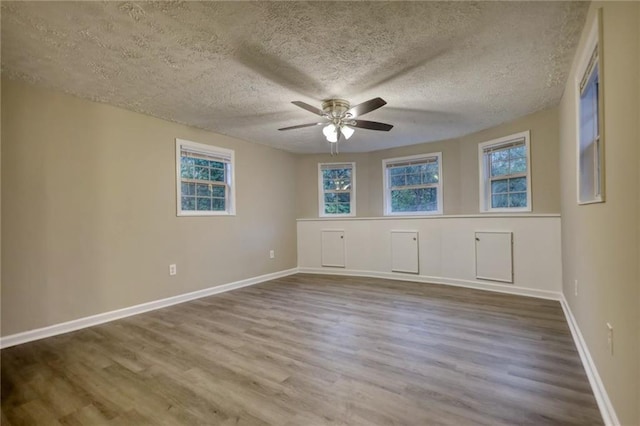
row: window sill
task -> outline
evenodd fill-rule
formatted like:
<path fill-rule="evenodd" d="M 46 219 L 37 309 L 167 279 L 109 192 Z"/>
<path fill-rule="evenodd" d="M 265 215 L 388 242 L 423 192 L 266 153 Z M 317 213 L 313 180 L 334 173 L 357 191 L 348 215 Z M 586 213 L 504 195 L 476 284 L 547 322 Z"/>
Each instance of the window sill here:
<path fill-rule="evenodd" d="M 177 213 L 177 217 L 205 217 L 226 216 L 236 216 L 235 212 L 205 212 L 199 211 L 197 212 L 179 212 Z"/>
<path fill-rule="evenodd" d="M 501 208 L 499 209 L 490 209 L 482 211 L 481 210 L 481 214 L 494 213 L 531 213 L 532 209 L 530 208 Z"/>
<path fill-rule="evenodd" d="M 385 213 L 384 216 L 387 217 L 407 217 L 407 216 L 411 217 L 418 216 L 442 216 L 444 212 L 440 211 L 435 211 L 431 212 L 407 212 Z"/>

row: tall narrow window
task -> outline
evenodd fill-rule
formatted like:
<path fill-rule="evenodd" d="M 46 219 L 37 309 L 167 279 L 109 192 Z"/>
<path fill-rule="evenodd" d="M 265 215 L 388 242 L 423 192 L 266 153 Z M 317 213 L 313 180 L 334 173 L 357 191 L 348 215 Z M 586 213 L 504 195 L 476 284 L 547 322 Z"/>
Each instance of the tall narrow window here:
<path fill-rule="evenodd" d="M 604 166 L 603 161 L 604 157 L 602 132 L 603 116 L 602 105 L 603 87 L 601 83 L 602 66 L 600 50 L 599 32 L 600 10 L 590 32 L 580 64 L 577 85 L 578 100 L 577 104 L 578 114 L 577 118 L 578 122 L 578 203 L 585 204 L 604 201 Z"/>
<path fill-rule="evenodd" d="M 383 160 L 384 188 L 384 209 L 385 215 L 417 215 L 442 214 L 442 178 L 441 153 L 431 153 L 429 154 Z"/>
<path fill-rule="evenodd" d="M 234 151 L 184 140 L 176 139 L 177 198 L 177 215 L 185 216 L 235 215 L 233 166 L 234 162 Z"/>
<path fill-rule="evenodd" d="M 318 163 L 319 173 L 319 214 L 321 217 L 334 216 L 355 216 L 355 163 Z"/>
<path fill-rule="evenodd" d="M 529 131 L 527 131 L 479 144 L 480 178 L 480 211 L 486 212 L 491 211 L 496 212 L 531 211 L 531 196 L 529 148 Z"/>

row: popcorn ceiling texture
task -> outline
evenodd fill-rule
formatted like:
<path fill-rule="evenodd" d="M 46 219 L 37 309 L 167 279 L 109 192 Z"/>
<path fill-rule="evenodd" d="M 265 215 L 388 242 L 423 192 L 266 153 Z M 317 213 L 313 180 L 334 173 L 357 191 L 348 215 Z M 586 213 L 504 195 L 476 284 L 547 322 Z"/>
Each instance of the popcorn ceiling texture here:
<path fill-rule="evenodd" d="M 338 96 L 356 104 L 380 95 L 389 105 L 362 117 L 395 125 L 390 133 L 357 129 L 355 135 L 340 147 L 343 152 L 368 151 L 457 137 L 558 104 L 589 3 L 583 2 L 199 2 L 1 2 L 2 74 L 104 103 L 295 152 L 328 152 L 319 127 L 279 132 L 280 127 L 315 122 L 317 117 L 289 103 L 297 99 L 320 107 L 320 100 Z"/>

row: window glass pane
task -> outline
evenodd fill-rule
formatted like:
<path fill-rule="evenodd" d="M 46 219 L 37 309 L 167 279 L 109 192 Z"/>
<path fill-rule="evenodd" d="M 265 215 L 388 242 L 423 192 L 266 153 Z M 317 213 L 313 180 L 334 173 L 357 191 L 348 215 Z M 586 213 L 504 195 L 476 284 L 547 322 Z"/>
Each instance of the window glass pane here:
<path fill-rule="evenodd" d="M 526 157 L 526 148 L 523 144 L 523 146 L 515 147 L 510 149 L 510 154 L 511 158 L 524 157 Z"/>
<path fill-rule="evenodd" d="M 209 180 L 210 176 L 209 169 L 208 167 L 203 167 L 196 165 L 195 170 L 195 174 L 194 178 L 196 179 L 203 180 Z M 197 161 L 200 159 L 196 159 Z"/>
<path fill-rule="evenodd" d="M 197 184 L 196 191 L 196 195 L 204 197 L 210 197 L 212 194 L 212 189 L 210 184 Z"/>
<path fill-rule="evenodd" d="M 214 168 L 210 170 L 210 179 L 208 180 L 220 182 L 225 182 L 225 169 L 220 169 Z"/>
<path fill-rule="evenodd" d="M 348 203 L 340 203 L 337 205 L 338 211 L 341 214 L 346 214 L 350 213 L 350 204 Z"/>
<path fill-rule="evenodd" d="M 439 172 L 439 168 L 438 163 L 433 163 L 426 166 L 426 170 L 424 174 L 423 175 L 423 179 L 424 183 L 437 183 L 439 182 L 439 178 L 438 174 Z"/>
<path fill-rule="evenodd" d="M 194 158 L 195 164 L 197 166 L 203 166 L 208 167 L 209 165 L 209 160 L 205 159 L 198 158 Z"/>
<path fill-rule="evenodd" d="M 327 190 L 345 190 L 350 189 L 351 185 L 351 168 L 347 169 L 328 169 L 322 170 L 323 189 Z"/>
<path fill-rule="evenodd" d="M 507 161 L 509 158 L 509 151 L 505 149 L 502 150 L 496 151 L 495 151 L 490 154 L 490 160 L 493 164 L 495 162 Z"/>
<path fill-rule="evenodd" d="M 197 198 L 197 202 L 196 207 L 197 205 L 197 210 L 206 211 L 210 211 L 212 208 L 211 198 Z"/>
<path fill-rule="evenodd" d="M 526 192 L 521 192 L 519 193 L 513 193 L 509 194 L 509 207 L 526 207 L 527 201 Z"/>
<path fill-rule="evenodd" d="M 526 158 L 517 158 L 511 161 L 511 165 L 510 172 L 511 174 L 522 173 L 526 172 Z"/>
<path fill-rule="evenodd" d="M 412 188 L 414 189 L 394 190 L 391 191 L 391 208 L 392 212 L 414 212 L 425 211 L 425 212 L 438 210 L 437 205 L 437 188 Z"/>
<path fill-rule="evenodd" d="M 508 207 L 508 196 L 507 194 L 504 194 L 500 195 L 492 195 L 491 200 L 492 205 L 490 206 L 493 208 L 503 208 Z"/>
<path fill-rule="evenodd" d="M 406 186 L 406 177 L 404 174 L 400 175 L 391 176 L 391 187 Z"/>
<path fill-rule="evenodd" d="M 407 184 L 410 185 L 420 185 L 422 182 L 422 178 L 421 174 L 411 174 L 407 175 Z"/>
<path fill-rule="evenodd" d="M 212 196 L 215 197 L 221 198 L 225 198 L 226 187 L 217 185 L 212 185 Z"/>
<path fill-rule="evenodd" d="M 195 210 L 195 197 L 192 197 L 182 196 L 181 201 L 181 206 L 182 210 Z"/>
<path fill-rule="evenodd" d="M 325 193 L 324 196 L 325 203 L 332 203 L 337 202 L 337 194 L 335 193 Z"/>
<path fill-rule="evenodd" d="M 193 159 L 185 157 L 181 157 L 181 178 L 183 178 L 190 179 L 194 177 L 194 173 Z"/>
<path fill-rule="evenodd" d="M 491 163 L 491 175 L 492 177 L 504 175 L 509 174 L 509 162 L 505 161 L 497 161 Z"/>
<path fill-rule="evenodd" d="M 182 195 L 195 195 L 195 184 L 193 183 L 188 183 L 182 182 L 181 185 L 181 189 Z"/>
<path fill-rule="evenodd" d="M 338 193 L 337 196 L 337 201 L 341 203 L 349 203 L 350 201 L 350 193 Z"/>
<path fill-rule="evenodd" d="M 213 198 L 212 203 L 212 210 L 215 211 L 224 211 L 226 210 L 225 205 L 226 204 L 225 199 L 217 198 Z"/>
<path fill-rule="evenodd" d="M 527 186 L 526 177 L 519 177 L 521 178 L 517 178 L 509 179 L 509 192 L 526 192 L 527 190 Z"/>
<path fill-rule="evenodd" d="M 346 190 L 350 188 L 351 183 L 349 178 L 348 177 L 344 177 L 342 178 L 338 178 L 334 180 L 334 189 L 337 190 Z"/>
<path fill-rule="evenodd" d="M 502 179 L 500 180 L 496 180 L 491 182 L 491 193 L 493 194 L 502 193 L 506 193 L 508 189 L 508 180 L 506 179 Z"/>

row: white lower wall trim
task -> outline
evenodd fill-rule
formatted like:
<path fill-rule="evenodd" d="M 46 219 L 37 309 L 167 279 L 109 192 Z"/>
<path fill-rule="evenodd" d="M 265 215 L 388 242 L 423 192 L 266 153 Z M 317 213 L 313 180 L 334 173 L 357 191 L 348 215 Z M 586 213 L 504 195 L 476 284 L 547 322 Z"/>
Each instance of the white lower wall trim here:
<path fill-rule="evenodd" d="M 387 272 L 356 270 L 337 268 L 321 268 L 299 267 L 298 272 L 302 273 L 335 275 L 356 276 L 418 282 L 456 286 L 496 292 L 554 300 L 560 300 L 562 295 L 560 292 L 549 291 L 515 286 L 511 284 L 503 284 L 450 278 Z"/>
<path fill-rule="evenodd" d="M 298 268 L 285 270 L 250 278 L 200 290 L 171 297 L 99 314 L 24 332 L 6 336 L 0 338 L 0 348 L 6 348 L 28 342 L 58 335 L 100 324 L 130 316 L 170 306 L 192 300 L 240 288 L 291 275 L 298 272 Z"/>
<path fill-rule="evenodd" d="M 607 393 L 588 348 L 568 303 L 562 292 L 560 301 L 571 332 L 583 365 L 599 408 L 605 425 L 610 426 L 616 426 L 620 424 L 612 404 Z"/>

